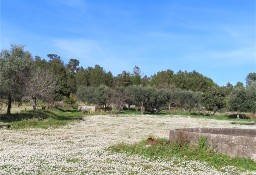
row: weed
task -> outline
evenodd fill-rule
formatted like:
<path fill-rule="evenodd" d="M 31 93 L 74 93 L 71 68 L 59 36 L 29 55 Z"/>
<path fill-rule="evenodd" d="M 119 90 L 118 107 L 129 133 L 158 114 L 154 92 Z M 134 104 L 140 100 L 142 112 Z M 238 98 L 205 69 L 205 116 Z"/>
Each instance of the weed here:
<path fill-rule="evenodd" d="M 76 163 L 80 161 L 78 158 L 72 158 L 65 160 L 69 163 Z"/>
<path fill-rule="evenodd" d="M 207 138 L 203 136 L 200 136 L 198 140 L 198 149 L 200 150 L 204 150 L 208 149 L 207 144 Z"/>

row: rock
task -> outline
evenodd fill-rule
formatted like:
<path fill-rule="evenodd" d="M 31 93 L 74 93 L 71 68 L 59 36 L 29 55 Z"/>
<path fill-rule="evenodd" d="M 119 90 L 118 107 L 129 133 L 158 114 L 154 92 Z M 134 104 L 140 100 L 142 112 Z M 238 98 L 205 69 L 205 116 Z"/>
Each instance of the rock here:
<path fill-rule="evenodd" d="M 0 123 L 0 128 L 10 128 L 12 126 L 8 123 Z"/>

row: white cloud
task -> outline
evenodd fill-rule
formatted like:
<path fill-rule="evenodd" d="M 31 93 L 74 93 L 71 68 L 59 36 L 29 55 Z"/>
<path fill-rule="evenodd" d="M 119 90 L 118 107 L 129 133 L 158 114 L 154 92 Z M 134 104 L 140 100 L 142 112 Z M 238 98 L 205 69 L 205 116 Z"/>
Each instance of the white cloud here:
<path fill-rule="evenodd" d="M 86 8 L 86 4 L 84 0 L 61 0 L 60 2 L 63 4 L 73 8 L 85 9 Z"/>
<path fill-rule="evenodd" d="M 95 41 L 85 40 L 69 40 L 61 39 L 63 40 L 59 40 L 55 41 L 55 44 L 58 50 L 59 50 L 67 56 L 70 57 L 78 57 L 82 58 L 90 56 L 98 49 L 97 43 Z"/>
<path fill-rule="evenodd" d="M 91 66 L 95 66 L 93 65 L 98 64 L 108 71 L 110 71 L 115 74 L 120 73 L 124 70 L 130 70 L 132 65 L 127 61 L 129 60 L 124 60 L 121 58 L 115 55 L 111 49 L 103 44 L 99 42 L 94 40 L 76 39 L 63 39 L 59 40 L 55 40 L 55 46 L 57 50 L 61 53 L 61 55 L 68 59 L 73 58 L 77 59 L 80 61 L 80 65 L 84 67 Z"/>
<path fill-rule="evenodd" d="M 216 59 L 216 61 L 221 61 L 221 60 L 228 64 L 233 65 L 237 65 L 252 64 L 256 64 L 256 48 L 254 47 L 247 47 L 249 48 L 244 48 L 228 51 L 221 51 L 211 52 L 209 53 L 209 57 L 212 59 Z"/>
<path fill-rule="evenodd" d="M 59 5 L 65 6 L 69 8 L 71 8 L 75 10 L 79 10 L 77 11 L 82 12 L 86 11 L 87 7 L 86 1 L 84 0 L 49 0 L 45 2 L 48 2 L 48 4 L 56 6 L 58 9 L 62 9 L 58 7 L 61 6 Z"/>
<path fill-rule="evenodd" d="M 254 47 L 249 48 L 243 48 L 229 51 L 221 52 L 213 52 L 213 54 L 209 56 L 211 56 L 213 58 L 223 58 L 235 61 L 240 61 L 242 57 L 242 61 L 245 62 L 250 62 L 255 61 L 256 57 L 256 47 Z"/>
<path fill-rule="evenodd" d="M 234 50 L 224 51 L 208 51 L 196 53 L 192 53 L 185 56 L 185 59 L 188 61 L 193 62 L 197 64 L 200 64 L 205 65 L 206 63 L 212 67 L 220 67 L 218 66 L 225 67 L 239 66 L 248 65 L 255 65 L 256 67 L 256 47 L 246 47 L 248 48 L 232 49 Z"/>

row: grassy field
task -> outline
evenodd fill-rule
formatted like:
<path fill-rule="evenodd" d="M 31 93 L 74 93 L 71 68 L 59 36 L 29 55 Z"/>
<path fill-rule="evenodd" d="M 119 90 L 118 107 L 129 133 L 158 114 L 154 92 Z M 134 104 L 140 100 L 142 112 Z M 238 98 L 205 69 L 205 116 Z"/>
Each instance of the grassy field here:
<path fill-rule="evenodd" d="M 20 112 L 11 116 L 1 115 L 2 121 L 12 123 L 12 129 L 0 129 L 0 174 L 50 174 L 48 175 L 79 174 L 204 174 L 208 175 L 213 174 L 255 174 L 256 170 L 252 168 L 255 164 L 247 160 L 242 161 L 244 165 L 240 162 L 231 161 L 218 155 L 211 155 L 209 151 L 201 154 L 201 151 L 186 148 L 184 146 L 182 150 L 171 145 L 164 145 L 146 146 L 145 141 L 141 142 L 139 140 L 144 140 L 151 136 L 157 138 L 168 138 L 169 130 L 178 128 L 191 127 L 230 128 L 256 128 L 252 125 L 234 125 L 228 120 L 217 120 L 176 115 L 131 115 L 125 114 L 111 115 L 86 115 L 73 110 L 56 109 L 52 111 L 43 111 L 39 110 L 35 112 L 28 111 Z M 212 165 L 222 161 L 221 166 Z M 78 120 L 79 116 L 84 116 L 84 120 Z M 204 142 L 201 142 L 201 148 L 203 149 Z M 110 147 L 117 150 L 115 151 L 109 150 Z M 208 160 L 210 156 L 214 160 Z"/>
<path fill-rule="evenodd" d="M 148 158 L 152 160 L 164 160 L 168 161 L 173 160 L 173 157 L 177 157 L 182 159 L 184 161 L 195 161 L 206 162 L 210 166 L 214 167 L 218 170 L 222 171 L 222 169 L 228 166 L 232 166 L 237 168 L 243 171 L 247 170 L 252 171 L 256 171 L 256 162 L 250 159 L 244 158 L 233 158 L 223 154 L 217 153 L 207 147 L 207 141 L 205 138 L 201 138 L 198 140 L 198 144 L 191 148 L 189 145 L 181 145 L 177 142 L 178 143 L 171 143 L 166 139 L 161 139 L 154 139 L 154 144 L 149 144 L 147 140 L 140 141 L 139 143 L 133 144 L 127 144 L 123 143 L 109 147 L 109 150 L 119 153 L 126 153 L 129 155 L 140 155 Z"/>
<path fill-rule="evenodd" d="M 23 106 L 19 107 L 15 106 L 12 109 L 12 115 L 8 116 L 4 114 L 5 110 L 2 110 L 0 114 L 0 122 L 6 123 L 10 123 L 12 129 L 36 128 L 47 128 L 54 127 L 63 126 L 71 122 L 77 121 L 81 116 L 85 116 L 89 114 L 84 114 L 72 108 L 68 109 L 64 109 L 58 108 L 60 109 L 46 110 L 40 110 L 33 111 L 31 105 L 29 106 Z M 229 121 L 234 125 L 256 125 L 256 119 L 241 119 L 233 118 L 229 117 L 225 114 L 210 115 L 210 116 L 197 113 L 188 113 L 190 112 L 179 110 L 181 111 L 174 111 L 170 113 L 169 111 L 162 111 L 157 114 L 153 115 L 157 117 L 163 116 L 167 117 L 171 115 L 177 115 L 186 117 L 187 116 L 195 118 L 211 119 L 220 120 L 225 120 Z M 140 111 L 130 110 L 120 111 L 113 111 L 115 112 L 108 111 L 101 113 L 95 113 L 89 115 L 106 115 L 111 114 L 109 115 L 132 116 L 139 116 L 141 115 Z M 151 115 L 150 113 L 145 115 Z"/>

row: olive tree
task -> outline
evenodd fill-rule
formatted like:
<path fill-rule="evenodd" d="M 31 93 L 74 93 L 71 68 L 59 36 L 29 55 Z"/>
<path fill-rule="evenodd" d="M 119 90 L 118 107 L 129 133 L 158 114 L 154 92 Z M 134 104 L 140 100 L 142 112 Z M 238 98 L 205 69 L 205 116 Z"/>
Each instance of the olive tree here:
<path fill-rule="evenodd" d="M 136 86 L 138 85 L 131 85 L 133 86 L 128 86 L 125 90 L 126 102 L 130 105 L 135 105 L 138 107 L 140 107 L 141 114 L 142 114 L 146 111 L 147 112 L 153 113 L 161 111 L 159 110 L 166 105 L 168 100 L 168 92 L 164 89 L 160 89 L 158 90 L 149 86 L 145 87 L 141 86 L 142 85 Z"/>
<path fill-rule="evenodd" d="M 84 102 L 91 104 L 93 104 L 105 107 L 109 105 L 111 101 L 111 94 L 110 90 L 107 86 L 103 85 L 98 86 L 100 87 L 84 86 L 80 86 L 77 91 L 77 95 L 78 99 Z"/>
<path fill-rule="evenodd" d="M 187 91 L 187 90 L 176 89 L 174 90 L 169 90 L 168 94 L 169 98 L 168 97 L 169 110 L 170 112 L 170 108 L 172 104 L 173 104 L 182 108 L 187 109 L 188 109 L 190 113 L 193 108 L 201 106 L 201 102 L 202 96 L 201 98 L 202 93 L 200 92 Z"/>
<path fill-rule="evenodd" d="M 243 112 L 247 111 L 246 103 L 247 99 L 246 94 L 246 89 L 243 87 L 238 87 L 234 88 L 229 96 L 228 101 L 228 106 L 229 110 L 239 112 Z"/>
<path fill-rule="evenodd" d="M 86 86 L 79 86 L 77 91 L 76 95 L 78 99 L 84 102 L 86 102 L 90 104 L 93 104 L 95 101 L 94 93 L 95 89 L 94 87 Z"/>
<path fill-rule="evenodd" d="M 111 96 L 110 92 L 110 88 L 105 85 L 101 85 L 95 89 L 94 94 L 94 104 L 101 106 L 105 108 L 110 105 L 110 100 Z"/>
<path fill-rule="evenodd" d="M 111 100 L 109 101 L 112 106 L 112 109 L 117 108 L 119 111 L 122 110 L 125 105 L 126 98 L 125 93 L 125 87 L 117 87 L 114 89 L 109 89 L 110 97 L 109 99 Z"/>
<path fill-rule="evenodd" d="M 32 63 L 32 58 L 31 54 L 27 51 L 25 51 L 23 46 L 17 45 L 11 45 L 11 46 L 10 50 L 3 50 L 0 54 L 0 78 L 1 94 L 5 96 L 7 99 L 7 115 L 11 114 L 11 110 L 12 100 L 15 99 L 21 99 L 24 94 L 25 94 L 26 90 L 26 81 L 30 75 L 30 71 Z"/>
<path fill-rule="evenodd" d="M 144 111 L 145 95 L 145 90 L 143 86 L 133 85 L 129 86 L 125 89 L 125 94 L 127 98 L 126 101 L 129 104 L 127 105 L 132 105 L 139 106 L 141 110 L 142 115 Z"/>
<path fill-rule="evenodd" d="M 43 70 L 42 68 L 38 67 L 32 70 L 31 73 L 31 75 L 26 82 L 26 95 L 31 97 L 33 102 L 33 109 L 36 110 L 37 108 L 37 101 L 39 98 L 48 101 L 53 100 L 54 96 L 54 93 L 57 88 L 57 78 L 55 78 L 53 74 L 48 70 Z"/>
<path fill-rule="evenodd" d="M 250 112 L 255 113 L 256 111 L 256 84 L 254 84 L 247 88 L 238 87 L 233 89 L 233 90 L 229 96 L 228 100 L 228 104 L 229 110 L 235 111 L 238 112 Z"/>
<path fill-rule="evenodd" d="M 217 111 L 218 110 L 225 107 L 225 94 L 220 88 L 212 87 L 214 88 L 209 88 L 204 94 L 203 92 L 202 98 L 202 102 L 205 108 L 210 111 L 214 111 L 213 112 L 214 115 Z"/>
<path fill-rule="evenodd" d="M 256 112 L 256 83 L 255 83 L 251 85 L 246 89 L 247 99 L 248 109 L 250 113 L 251 111 L 254 115 Z"/>
<path fill-rule="evenodd" d="M 146 90 L 148 95 L 146 97 L 148 98 L 145 101 L 145 105 L 144 103 L 145 109 L 148 113 L 149 112 L 153 113 L 160 112 L 161 109 L 165 107 L 169 99 L 167 98 L 169 98 L 167 90 L 163 89 L 155 89 L 151 87 L 146 87 Z"/>

